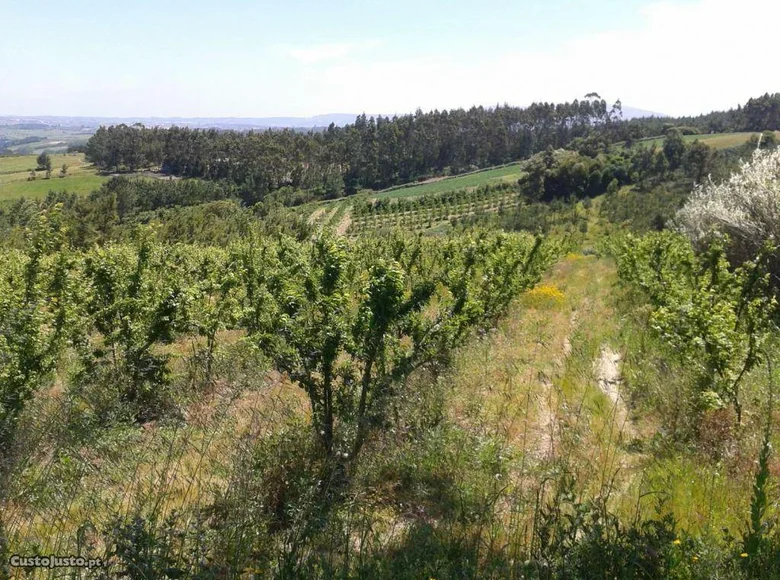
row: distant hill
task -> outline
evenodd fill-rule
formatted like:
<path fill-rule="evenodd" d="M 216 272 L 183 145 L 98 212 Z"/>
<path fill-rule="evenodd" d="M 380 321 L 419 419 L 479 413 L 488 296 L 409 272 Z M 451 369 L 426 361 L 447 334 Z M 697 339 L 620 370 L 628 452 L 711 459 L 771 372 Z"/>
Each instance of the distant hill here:
<path fill-rule="evenodd" d="M 7 129 L 13 128 L 29 130 L 55 128 L 68 130 L 81 129 L 95 129 L 102 125 L 130 124 L 141 123 L 147 126 L 155 126 L 168 127 L 174 125 L 201 128 L 235 129 L 239 130 L 277 128 L 309 129 L 326 127 L 333 123 L 339 127 L 354 122 L 357 114 L 335 113 L 305 117 L 270 117 L 254 118 L 232 117 L 134 117 L 130 118 L 116 117 L 78 117 L 56 116 L 32 116 L 22 117 L 0 116 L 0 127 Z M 665 115 L 627 106 L 623 108 L 623 119 Z"/>
<path fill-rule="evenodd" d="M 0 127 L 22 129 L 43 129 L 47 128 L 76 129 L 95 129 L 102 125 L 130 124 L 141 123 L 147 126 L 157 126 L 168 127 L 173 125 L 203 128 L 244 129 L 285 128 L 283 127 L 304 129 L 328 126 L 332 123 L 341 126 L 354 122 L 357 114 L 341 114 L 337 113 L 305 117 L 277 117 L 255 118 L 227 117 L 198 117 L 194 118 L 174 117 L 86 117 L 40 116 L 20 117 L 0 116 Z"/>
<path fill-rule="evenodd" d="M 622 107 L 623 119 L 627 120 L 635 118 L 649 117 L 653 116 L 658 117 L 667 117 L 668 115 L 627 106 Z"/>

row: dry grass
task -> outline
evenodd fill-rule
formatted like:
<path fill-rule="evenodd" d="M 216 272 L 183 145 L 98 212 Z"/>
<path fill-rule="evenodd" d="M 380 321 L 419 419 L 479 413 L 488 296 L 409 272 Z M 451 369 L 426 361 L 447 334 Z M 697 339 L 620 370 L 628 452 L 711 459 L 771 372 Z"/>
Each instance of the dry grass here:
<path fill-rule="evenodd" d="M 162 520 L 175 510 L 207 505 L 228 488 L 234 475 L 246 470 L 241 458 L 254 441 L 265 436 L 292 416 L 306 416 L 308 411 L 304 392 L 276 373 L 255 369 L 263 377 L 256 388 L 242 388 L 223 380 L 216 381 L 206 392 L 194 393 L 182 409 L 183 422 L 152 422 L 137 426 L 128 424 L 108 426 L 102 432 L 91 435 L 88 443 L 73 443 L 56 436 L 71 428 L 67 418 L 74 413 L 63 388 L 53 388 L 41 394 L 30 407 L 28 417 L 42 434 L 38 441 L 27 442 L 25 458 L 15 481 L 15 488 L 3 516 L 14 546 L 39 546 L 42 553 L 72 553 L 80 526 L 88 521 L 98 529 L 105 529 L 113 518 L 121 514 L 152 513 Z M 185 354 L 193 346 L 183 341 L 166 349 L 174 358 L 173 367 L 183 371 Z M 221 334 L 221 339 L 236 343 L 241 337 L 231 332 Z"/>
<path fill-rule="evenodd" d="M 536 499 L 548 497 L 563 472 L 573 475 L 578 496 L 608 498 L 610 508 L 627 520 L 653 514 L 655 497 L 664 494 L 682 529 L 739 532 L 744 521 L 751 489 L 752 461 L 758 443 L 747 437 L 732 459 L 724 463 L 684 450 L 661 456 L 652 452 L 651 443 L 661 427 L 659 415 L 633 407 L 619 375 L 636 370 L 624 354 L 635 346 L 615 306 L 616 276 L 612 261 L 570 253 L 546 277 L 537 288 L 521 296 L 498 326 L 458 351 L 448 377 L 446 411 L 451 421 L 479 439 L 498 441 L 502 456 L 512 457 L 504 491 L 492 509 L 514 536 L 505 540 L 523 545 L 530 537 Z M 84 445 L 54 447 L 48 438 L 33 446 L 29 462 L 23 469 L 5 514 L 14 550 L 39 545 L 43 552 L 68 552 L 85 520 L 103 528 L 114 515 L 153 511 L 160 518 L 176 509 L 206 506 L 231 485 L 233 478 L 248 468 L 242 461 L 251 443 L 266 436 L 293 417 L 306 416 L 308 407 L 304 392 L 278 374 L 255 368 L 254 373 L 263 378 L 252 388 L 244 388 L 224 374 L 206 390 L 193 394 L 183 407 L 184 422 L 114 428 Z M 388 507 L 381 496 L 393 494 L 378 487 L 361 492 L 372 497 L 372 517 L 389 541 L 401 543 L 412 517 Z M 63 430 L 61 414 L 66 407 L 65 389 L 55 388 L 41 395 L 29 411 L 41 433 L 48 423 Z M 196 347 L 188 342 L 169 346 L 177 374 L 186 372 L 186 357 Z M 240 344 L 240 332 L 222 334 L 221 343 Z M 604 353 L 612 353 L 609 374 L 602 369 Z M 618 390 L 618 399 L 602 382 L 608 378 Z"/>
<path fill-rule="evenodd" d="M 619 375 L 623 363 L 621 353 L 633 346 L 621 332 L 621 321 L 614 309 L 615 271 L 610 261 L 574 254 L 563 260 L 536 289 L 521 297 L 513 311 L 491 334 L 461 350 L 453 376 L 452 414 L 461 425 L 501 439 L 522 457 L 516 477 L 521 489 L 539 489 L 545 480 L 564 469 L 574 474 L 577 488 L 583 497 L 609 497 L 612 509 L 627 518 L 652 515 L 658 494 L 666 494 L 670 508 L 683 527 L 697 532 L 717 521 L 737 534 L 745 516 L 751 488 L 751 468 L 726 477 L 720 465 L 683 452 L 661 459 L 646 451 L 661 427 L 658 416 L 632 408 L 629 394 Z M 602 368 L 604 353 L 610 354 L 610 377 L 605 376 Z M 747 457 L 754 457 L 757 443 L 744 451 Z"/>

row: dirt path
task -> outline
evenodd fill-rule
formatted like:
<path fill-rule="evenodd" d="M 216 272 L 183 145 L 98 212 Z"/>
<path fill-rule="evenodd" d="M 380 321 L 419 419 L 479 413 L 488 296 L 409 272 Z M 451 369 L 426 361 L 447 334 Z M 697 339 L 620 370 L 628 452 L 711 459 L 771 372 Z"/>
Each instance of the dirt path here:
<path fill-rule="evenodd" d="M 537 417 L 537 422 L 540 433 L 539 439 L 536 444 L 535 453 L 536 457 L 540 459 L 553 459 L 555 455 L 555 443 L 558 438 L 558 424 L 555 406 L 553 402 L 554 386 L 551 380 L 546 375 L 540 375 L 539 379 L 544 390 L 538 400 Z"/>
<path fill-rule="evenodd" d="M 601 351 L 599 358 L 596 364 L 597 370 L 598 385 L 600 389 L 610 400 L 614 408 L 614 415 L 615 421 L 621 430 L 627 433 L 633 433 L 633 426 L 628 417 L 628 410 L 626 405 L 620 394 L 620 388 L 623 382 L 620 367 L 622 356 L 607 345 L 603 345 Z"/>
<path fill-rule="evenodd" d="M 536 445 L 536 457 L 550 459 L 555 457 L 555 443 L 559 437 L 560 427 L 558 419 L 557 399 L 553 382 L 546 374 L 540 373 L 539 380 L 543 388 L 542 393 L 538 400 L 537 419 L 541 435 Z M 563 339 L 561 356 L 556 357 L 555 365 L 560 368 L 564 368 L 566 364 L 566 359 L 572 354 L 571 337 L 579 321 L 579 315 L 578 310 L 574 309 L 569 320 L 569 330 Z"/>
<path fill-rule="evenodd" d="M 327 208 L 319 208 L 314 211 L 309 217 L 307 221 L 308 224 L 311 225 L 315 224 L 319 219 L 325 212 Z"/>
<path fill-rule="evenodd" d="M 351 217 L 351 205 L 345 212 L 340 221 L 336 229 L 336 233 L 341 236 L 345 235 L 349 228 L 352 222 Z"/>
<path fill-rule="evenodd" d="M 579 321 L 579 312 L 575 309 L 572 313 L 570 319 L 570 325 L 571 329 L 564 339 L 563 344 L 563 353 L 565 357 L 571 356 L 572 351 L 571 340 L 571 336 Z"/>

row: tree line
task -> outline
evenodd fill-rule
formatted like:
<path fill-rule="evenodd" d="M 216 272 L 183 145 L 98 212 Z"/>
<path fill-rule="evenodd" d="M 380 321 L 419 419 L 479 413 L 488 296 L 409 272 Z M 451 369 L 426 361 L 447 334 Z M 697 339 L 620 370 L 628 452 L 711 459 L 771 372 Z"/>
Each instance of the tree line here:
<path fill-rule="evenodd" d="M 314 199 L 329 199 L 356 193 L 361 189 L 381 189 L 437 175 L 456 174 L 528 157 L 547 148 L 561 148 L 578 139 L 594 138 L 610 143 L 666 134 L 672 126 L 689 133 L 736 131 L 758 131 L 780 128 L 780 93 L 749 100 L 745 107 L 693 117 L 651 117 L 623 121 L 620 100 L 610 107 L 594 92 L 582 100 L 559 104 L 536 103 L 526 108 L 503 106 L 437 111 L 390 117 L 359 115 L 354 123 L 340 128 L 332 124 L 323 131 L 272 130 L 243 132 L 231 130 L 147 127 L 142 125 L 101 127 L 85 146 L 86 157 L 104 171 L 135 171 L 154 168 L 171 175 L 224 181 L 236 186 L 244 203 L 251 205 L 275 192 L 288 203 L 301 203 Z"/>
<path fill-rule="evenodd" d="M 759 132 L 767 130 L 780 130 L 780 93 L 767 93 L 761 96 L 749 99 L 747 103 L 725 111 L 716 111 L 696 116 L 685 116 L 676 118 L 660 117 L 637 118 L 624 122 L 624 126 L 621 130 L 626 138 L 634 139 L 665 134 L 671 127 L 687 128 L 689 132 L 702 134 L 711 133 L 738 132 Z"/>
<path fill-rule="evenodd" d="M 324 131 L 271 130 L 242 132 L 180 127 L 167 128 L 120 125 L 100 128 L 86 145 L 86 157 L 101 169 L 114 171 L 158 168 L 171 175 L 226 181 L 238 186 L 245 202 L 253 203 L 282 188 L 309 190 L 315 198 L 332 198 L 352 194 L 363 188 L 378 189 L 409 182 L 432 175 L 453 174 L 519 159 L 550 147 L 557 148 L 594 131 L 608 133 L 616 127 L 621 116 L 620 102 L 609 108 L 604 100 L 595 96 L 562 104 L 540 103 L 524 108 L 505 106 L 437 111 L 392 117 L 357 117 L 355 123 L 342 127 L 330 126 Z"/>

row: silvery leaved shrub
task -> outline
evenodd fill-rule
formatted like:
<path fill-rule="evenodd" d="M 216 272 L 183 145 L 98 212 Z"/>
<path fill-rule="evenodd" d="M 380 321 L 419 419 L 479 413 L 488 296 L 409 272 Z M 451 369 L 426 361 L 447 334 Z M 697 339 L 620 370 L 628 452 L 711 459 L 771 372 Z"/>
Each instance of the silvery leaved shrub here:
<path fill-rule="evenodd" d="M 675 217 L 675 226 L 690 238 L 695 245 L 702 246 L 711 235 L 728 235 L 730 242 L 729 252 L 735 260 L 743 261 L 754 256 L 757 251 L 769 242 L 773 245 L 780 239 L 780 148 L 773 151 L 756 150 L 750 161 L 743 162 L 740 171 L 721 183 L 707 182 L 696 186 L 689 200 Z"/>

